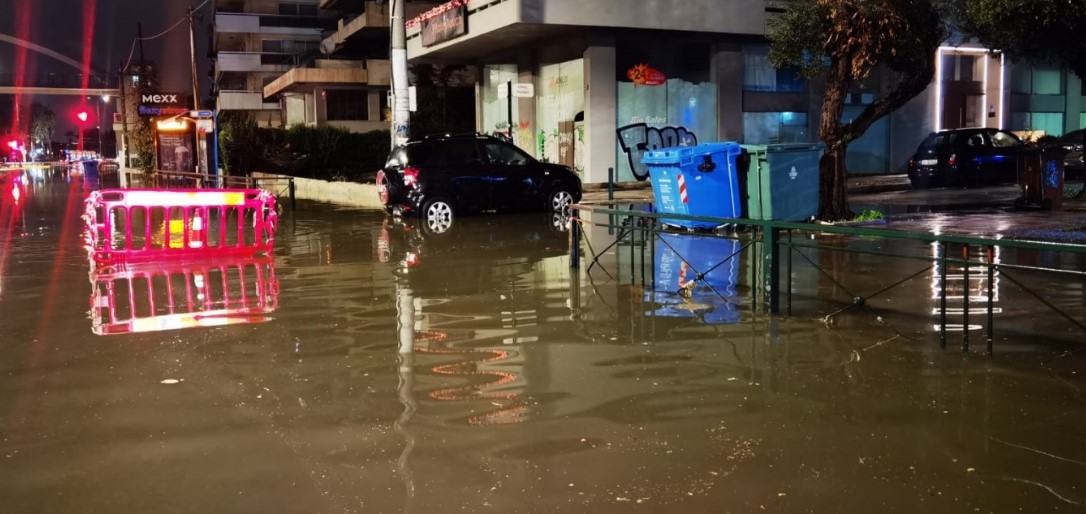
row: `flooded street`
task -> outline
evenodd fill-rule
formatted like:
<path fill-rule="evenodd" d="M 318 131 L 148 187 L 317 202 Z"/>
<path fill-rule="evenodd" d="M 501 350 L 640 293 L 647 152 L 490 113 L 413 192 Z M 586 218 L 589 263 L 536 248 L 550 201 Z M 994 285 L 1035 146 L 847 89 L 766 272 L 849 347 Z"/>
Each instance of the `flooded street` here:
<path fill-rule="evenodd" d="M 858 252 L 793 256 L 793 317 L 771 317 L 751 305 L 752 251 L 737 242 L 667 236 L 643 249 L 622 244 L 603 252 L 613 238 L 604 227 L 589 228 L 586 242 L 602 255 L 600 265 L 571 270 L 564 221 L 541 213 L 462 218 L 445 234 L 369 211 L 305 202 L 281 214 L 273 259 L 196 265 L 180 263 L 164 272 L 198 288 L 200 303 L 224 296 L 223 313 L 204 318 L 177 316 L 113 326 L 108 314 L 118 309 L 156 314 L 181 293 L 150 280 L 123 280 L 92 274 L 82 239 L 83 184 L 37 181 L 13 200 L 6 185 L 0 210 L 0 504 L 0 513 L 240 512 L 377 513 L 492 512 L 510 513 L 991 512 L 1086 512 L 1086 358 L 1082 332 L 1007 279 L 995 284 L 995 354 L 984 356 L 985 314 L 962 320 L 964 289 L 987 302 L 988 278 L 951 274 L 947 297 L 956 303 L 946 349 L 939 348 L 936 281 L 936 249 L 869 238 L 841 241 L 846 248 L 928 258 L 902 262 Z M 1083 279 L 1024 272 L 1014 275 L 1081 320 L 1086 308 Z M 688 271 L 676 257 L 689 258 L 702 272 L 736 252 L 738 257 L 706 274 L 715 293 L 676 294 Z M 1082 270 L 1081 257 L 1020 252 L 1001 254 L 1002 262 Z M 914 274 L 918 276 L 861 306 L 837 314 L 855 295 L 872 293 Z M 963 325 L 972 333 L 970 352 L 961 352 Z M 836 285 L 812 264 L 841 273 Z"/>

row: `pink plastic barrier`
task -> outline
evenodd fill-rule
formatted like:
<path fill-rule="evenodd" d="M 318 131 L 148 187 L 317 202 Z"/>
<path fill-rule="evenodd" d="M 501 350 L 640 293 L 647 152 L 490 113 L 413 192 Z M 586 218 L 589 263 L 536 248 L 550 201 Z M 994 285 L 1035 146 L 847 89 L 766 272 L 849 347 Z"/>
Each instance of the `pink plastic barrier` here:
<path fill-rule="evenodd" d="M 200 261 L 129 263 L 99 266 L 91 274 L 93 289 L 90 301 L 93 332 L 98 335 L 109 335 L 262 322 L 271 320 L 267 315 L 277 310 L 279 287 L 275 272 L 273 255 L 237 256 L 231 258 Z"/>
<path fill-rule="evenodd" d="M 85 223 L 85 244 L 93 260 L 100 263 L 148 261 L 185 257 L 205 257 L 229 255 L 248 255 L 271 252 L 278 220 L 275 197 L 266 191 L 257 189 L 200 189 L 178 190 L 126 189 L 106 189 L 91 192 L 86 202 L 83 218 Z"/>

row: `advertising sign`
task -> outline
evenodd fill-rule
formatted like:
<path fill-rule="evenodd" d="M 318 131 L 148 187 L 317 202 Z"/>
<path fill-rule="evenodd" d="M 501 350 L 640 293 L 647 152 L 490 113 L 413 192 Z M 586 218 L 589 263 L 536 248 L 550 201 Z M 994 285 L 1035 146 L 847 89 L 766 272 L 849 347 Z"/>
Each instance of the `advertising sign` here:
<path fill-rule="evenodd" d="M 465 35 L 467 31 L 467 1 L 455 0 L 432 9 L 420 16 L 422 45 L 428 47 Z"/>
<path fill-rule="evenodd" d="M 187 96 L 181 93 L 149 93 L 140 95 L 137 110 L 139 116 L 144 117 L 171 116 L 188 114 L 190 111 L 189 105 L 191 105 Z"/>

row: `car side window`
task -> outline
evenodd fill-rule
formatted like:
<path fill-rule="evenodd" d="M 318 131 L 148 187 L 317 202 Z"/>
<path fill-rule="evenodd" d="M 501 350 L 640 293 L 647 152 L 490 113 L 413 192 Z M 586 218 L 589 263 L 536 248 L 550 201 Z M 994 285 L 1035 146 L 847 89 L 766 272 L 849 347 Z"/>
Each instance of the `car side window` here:
<path fill-rule="evenodd" d="M 1003 148 L 1017 146 L 1019 143 L 1016 137 L 1008 133 L 1000 131 L 996 131 L 991 137 L 993 146 Z"/>
<path fill-rule="evenodd" d="M 967 146 L 973 149 L 979 149 L 984 148 L 987 144 L 987 139 L 984 133 L 978 132 L 970 135 L 966 141 L 966 146 Z"/>
<path fill-rule="evenodd" d="M 482 155 L 478 146 L 474 140 L 450 140 L 443 143 L 445 161 L 448 166 L 478 166 L 483 164 Z"/>
<path fill-rule="evenodd" d="M 495 142 L 483 143 L 487 156 L 492 164 L 501 165 L 523 166 L 529 164 L 528 156 L 513 145 Z"/>

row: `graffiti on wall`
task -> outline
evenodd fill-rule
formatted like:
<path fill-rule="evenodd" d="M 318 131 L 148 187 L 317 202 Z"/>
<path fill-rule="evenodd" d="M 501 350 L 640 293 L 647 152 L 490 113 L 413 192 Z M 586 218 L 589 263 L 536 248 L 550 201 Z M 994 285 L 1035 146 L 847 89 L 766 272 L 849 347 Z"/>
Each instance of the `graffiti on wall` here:
<path fill-rule="evenodd" d="M 650 127 L 645 123 L 635 123 L 618 128 L 616 132 L 621 150 L 625 153 L 631 170 L 636 180 L 643 181 L 649 179 L 649 171 L 647 166 L 641 162 L 645 152 L 658 149 L 679 146 L 693 146 L 698 144 L 697 135 L 681 126 Z"/>

